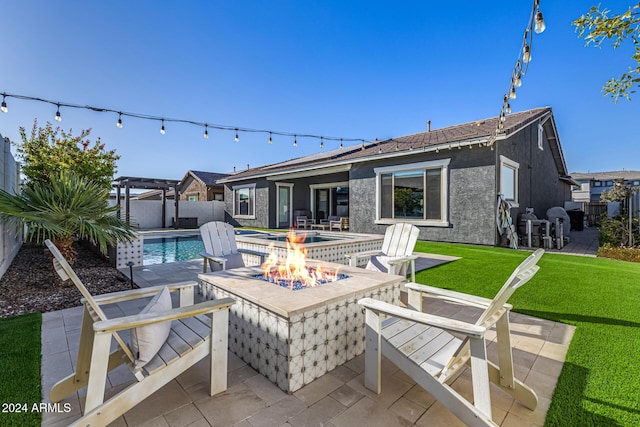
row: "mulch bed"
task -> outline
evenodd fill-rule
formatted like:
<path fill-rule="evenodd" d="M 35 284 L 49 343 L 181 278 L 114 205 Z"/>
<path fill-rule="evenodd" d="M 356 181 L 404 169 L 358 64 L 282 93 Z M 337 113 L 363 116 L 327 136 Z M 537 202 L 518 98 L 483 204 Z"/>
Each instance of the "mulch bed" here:
<path fill-rule="evenodd" d="M 9 268 L 0 279 L 0 318 L 9 317 L 24 313 L 55 311 L 80 305 L 81 294 L 71 281 L 63 282 L 53 270 L 51 255 L 41 246 L 24 243 Z M 74 270 L 92 295 L 131 289 L 128 278 L 110 265 L 105 259 L 84 246 L 76 245 L 77 258 L 74 266 Z"/>

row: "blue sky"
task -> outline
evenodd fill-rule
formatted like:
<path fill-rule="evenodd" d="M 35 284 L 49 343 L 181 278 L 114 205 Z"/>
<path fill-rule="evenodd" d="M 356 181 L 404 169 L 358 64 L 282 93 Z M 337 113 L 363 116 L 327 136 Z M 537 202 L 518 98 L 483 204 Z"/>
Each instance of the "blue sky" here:
<path fill-rule="evenodd" d="M 234 1 L 184 2 L 140 1 L 132 2 L 40 1 L 2 2 L 3 27 L 0 48 L 0 92 L 151 115 L 249 128 L 350 138 L 380 139 L 423 131 L 429 119 L 433 129 L 498 115 L 531 10 L 532 1 L 452 2 L 418 1 Z M 630 44 L 617 49 L 584 47 L 570 23 L 589 9 L 593 1 L 540 1 L 548 29 L 534 38 L 531 65 L 512 107 L 514 112 L 544 106 L 552 106 L 569 172 L 640 169 L 640 144 L 637 125 L 640 114 L 640 97 L 615 104 L 601 93 L 603 82 L 632 66 Z M 240 134 L 240 142 L 234 142 L 234 132 L 210 130 L 208 140 L 203 139 L 203 128 L 167 122 L 165 135 L 159 134 L 160 123 L 124 117 L 122 130 L 116 127 L 117 115 L 62 108 L 62 128 L 76 132 L 92 127 L 91 139 L 99 138 L 122 157 L 118 164 L 118 175 L 180 179 L 188 169 L 223 172 L 276 162 L 320 151 L 318 140 L 298 138 L 298 147 L 292 147 L 293 138 L 275 136 L 271 146 L 266 134 Z M 0 134 L 19 142 L 18 127 L 31 128 L 34 119 L 53 122 L 56 106 L 7 98 L 9 113 L 0 114 Z M 608 2 L 613 9 L 629 7 L 626 2 Z M 325 150 L 337 148 L 338 142 L 325 142 Z"/>

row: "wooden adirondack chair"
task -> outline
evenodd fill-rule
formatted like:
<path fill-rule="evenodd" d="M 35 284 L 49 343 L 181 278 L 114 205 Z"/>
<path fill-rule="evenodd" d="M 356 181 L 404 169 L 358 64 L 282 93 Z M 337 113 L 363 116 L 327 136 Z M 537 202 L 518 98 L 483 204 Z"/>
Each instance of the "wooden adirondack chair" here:
<path fill-rule="evenodd" d="M 369 251 L 345 255 L 350 259 L 350 266 L 357 266 L 358 259 L 369 257 L 366 269 L 401 275 L 406 275 L 407 264 L 409 265 L 411 273 L 411 281 L 415 283 L 415 260 L 417 256 L 412 255 L 419 233 L 419 229 L 413 225 L 406 223 L 400 223 L 387 227 L 381 250 L 379 251 Z"/>
<path fill-rule="evenodd" d="M 366 309 L 365 386 L 380 394 L 381 386 L 380 364 L 382 353 L 468 426 L 496 426 L 492 418 L 489 380 L 533 411 L 537 405 L 536 393 L 514 377 L 512 353 L 510 341 L 509 318 L 510 305 L 505 303 L 516 289 L 528 282 L 538 271 L 537 263 L 545 251 L 540 248 L 519 265 L 493 300 L 413 283 L 407 284 L 410 310 L 368 298 L 359 301 Z M 423 294 L 469 306 L 484 309 L 478 320 L 473 324 L 421 312 Z M 449 386 L 447 382 L 453 379 L 467 362 L 471 365 L 473 404 Z M 497 331 L 498 365 L 487 360 L 485 332 L 495 325 Z M 382 322 L 381 315 L 390 316 Z M 450 331 L 465 338 L 455 337 Z"/>
<path fill-rule="evenodd" d="M 340 217 L 336 220 L 330 220 L 329 223 L 329 230 L 338 229 L 336 230 L 342 231 L 348 229 L 349 229 L 349 217 Z"/>
<path fill-rule="evenodd" d="M 47 240 L 46 244 L 54 257 L 53 263 L 56 271 L 63 280 L 71 279 L 83 296 L 84 309 L 76 368 L 75 372 L 54 385 L 50 393 L 50 399 L 54 404 L 87 385 L 84 416 L 71 425 L 98 426 L 107 425 L 205 357 L 210 355 L 210 396 L 227 390 L 227 379 L 228 315 L 230 306 L 234 304 L 234 299 L 226 298 L 194 304 L 194 288 L 197 282 L 185 282 L 167 286 L 170 291 L 179 291 L 180 307 L 169 310 L 107 319 L 100 305 L 122 302 L 138 298 L 148 297 L 162 291 L 165 287 L 153 287 L 93 296 L 89 292 L 53 243 Z M 158 323 L 172 321 L 168 338 L 157 354 L 142 367 L 136 367 L 136 357 L 120 335 L 120 331 Z M 104 398 L 107 373 L 123 363 L 127 364 L 138 381 L 133 383 L 105 402 Z M 112 338 L 118 343 L 117 349 L 110 353 Z"/>
<path fill-rule="evenodd" d="M 241 267 L 245 266 L 242 253 L 260 256 L 260 264 L 264 263 L 267 253 L 245 249 L 238 249 L 235 240 L 235 232 L 232 225 L 222 222 L 214 221 L 203 224 L 200 228 L 201 235 L 205 248 L 205 252 L 201 252 L 203 259 L 203 273 L 207 273 L 207 264 L 208 262 L 211 272 Z"/>

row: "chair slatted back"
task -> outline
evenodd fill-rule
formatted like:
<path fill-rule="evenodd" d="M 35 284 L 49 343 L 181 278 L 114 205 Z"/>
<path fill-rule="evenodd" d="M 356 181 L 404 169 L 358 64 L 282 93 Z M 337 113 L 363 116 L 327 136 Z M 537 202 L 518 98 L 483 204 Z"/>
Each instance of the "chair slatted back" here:
<path fill-rule="evenodd" d="M 524 260 L 514 271 L 494 298 L 491 303 L 479 318 L 476 324 L 487 327 L 492 325 L 492 320 L 497 313 L 502 310 L 504 306 L 516 289 L 520 287 L 526 283 L 536 274 L 539 269 L 538 262 L 544 253 L 544 249 L 538 249 Z"/>
<path fill-rule="evenodd" d="M 238 251 L 235 239 L 235 234 L 233 226 L 224 222 L 214 221 L 203 224 L 200 228 L 200 231 L 206 252 L 207 252 L 215 256 L 224 257 L 224 256 L 238 253 Z"/>
<path fill-rule="evenodd" d="M 71 280 L 85 299 L 88 304 L 90 309 L 100 321 L 108 320 L 108 318 L 100 307 L 95 301 L 90 293 L 55 245 L 48 239 L 44 242 L 54 257 L 53 262 L 54 269 L 63 281 Z M 124 352 L 133 363 L 135 359 L 131 351 L 124 341 L 116 331 L 114 337 Z"/>
<path fill-rule="evenodd" d="M 406 223 L 399 223 L 388 227 L 386 230 L 381 252 L 390 257 L 398 257 L 407 256 L 412 254 L 419 234 L 419 229 L 414 225 Z"/>

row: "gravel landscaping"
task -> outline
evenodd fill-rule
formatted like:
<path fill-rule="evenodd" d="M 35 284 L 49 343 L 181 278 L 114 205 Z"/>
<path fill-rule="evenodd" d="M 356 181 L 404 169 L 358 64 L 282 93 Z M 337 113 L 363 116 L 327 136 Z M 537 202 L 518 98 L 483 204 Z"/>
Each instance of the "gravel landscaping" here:
<path fill-rule="evenodd" d="M 0 279 L 0 318 L 11 317 L 22 313 L 55 311 L 80 305 L 81 294 L 70 281 L 62 282 L 52 268 L 51 256 L 44 247 L 26 243 L 21 248 L 9 268 Z M 74 270 L 88 289 L 90 293 L 94 295 L 131 289 L 128 278 L 110 265 L 107 261 L 87 248 L 76 245 L 77 255 Z"/>

